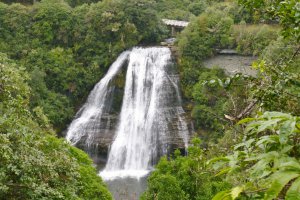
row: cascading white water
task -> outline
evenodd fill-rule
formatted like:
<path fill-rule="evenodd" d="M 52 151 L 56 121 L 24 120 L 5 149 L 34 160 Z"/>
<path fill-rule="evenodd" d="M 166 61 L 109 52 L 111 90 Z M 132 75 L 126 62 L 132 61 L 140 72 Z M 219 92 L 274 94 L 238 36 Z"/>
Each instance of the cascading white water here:
<path fill-rule="evenodd" d="M 140 177 L 145 175 L 150 171 L 161 155 L 164 155 L 172 151 L 172 148 L 187 147 L 188 141 L 188 127 L 184 117 L 184 111 L 181 105 L 181 99 L 178 86 L 179 78 L 172 62 L 170 49 L 163 47 L 153 47 L 149 48 L 134 48 L 121 54 L 118 58 L 112 65 L 107 73 L 104 77 L 94 88 L 89 96 L 87 101 L 77 114 L 75 118 L 69 127 L 66 138 L 74 145 L 85 144 L 85 150 L 90 151 L 90 145 L 97 145 L 97 139 L 103 135 L 107 136 L 107 130 L 102 128 L 110 124 L 110 120 L 105 117 L 109 109 L 107 105 L 112 101 L 111 82 L 121 70 L 122 66 L 128 63 L 127 69 L 125 86 L 122 105 L 115 131 L 109 136 L 115 135 L 111 146 L 107 163 L 105 168 L 100 174 L 104 179 L 108 180 L 120 177 Z"/>
<path fill-rule="evenodd" d="M 110 81 L 114 78 L 121 68 L 126 61 L 128 57 L 129 52 L 123 52 L 111 66 L 108 72 L 94 88 L 91 92 L 86 102 L 82 108 L 77 113 L 75 118 L 70 125 L 67 132 L 66 139 L 74 145 L 78 143 L 82 138 L 82 137 L 86 137 L 84 143 L 88 146 L 93 142 L 94 136 L 97 129 L 93 127 L 96 127 L 104 112 L 105 107 L 109 96 L 109 85 Z"/>
<path fill-rule="evenodd" d="M 170 125 L 175 117 L 177 121 L 178 134 L 187 146 L 188 138 L 188 131 L 186 123 L 181 116 L 184 112 L 180 104 L 181 102 L 177 83 L 174 83 L 169 73 L 169 66 L 171 64 L 171 51 L 167 48 L 159 48 L 136 48 L 131 51 L 129 58 L 128 70 L 127 70 L 125 90 L 119 124 L 117 130 L 115 139 L 111 147 L 108 161 L 104 170 L 99 174 L 106 179 L 117 177 L 130 176 L 142 176 L 148 173 L 151 169 L 153 160 L 157 159 L 159 149 L 161 149 L 165 154 L 167 150 L 165 146 L 166 142 L 171 135 Z M 174 92 L 175 94 L 175 102 L 174 99 Z"/>

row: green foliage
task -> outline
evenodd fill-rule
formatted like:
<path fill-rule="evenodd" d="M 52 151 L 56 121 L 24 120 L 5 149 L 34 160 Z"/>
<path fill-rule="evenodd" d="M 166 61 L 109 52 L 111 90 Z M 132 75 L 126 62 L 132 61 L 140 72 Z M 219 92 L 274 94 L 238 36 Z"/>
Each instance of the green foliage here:
<path fill-rule="evenodd" d="M 19 59 L 30 49 L 30 43 L 25 43 L 25 38 L 30 38 L 30 34 L 27 29 L 30 29 L 30 14 L 31 9 L 27 7 L 20 4 L 13 4 L 9 6 L 0 2 L 0 23 L 1 27 L 0 36 L 1 40 L 0 41 L 0 51 L 7 53 L 11 57 Z"/>
<path fill-rule="evenodd" d="M 240 4 L 246 7 L 247 9 L 252 10 L 256 10 L 256 12 L 264 13 L 267 14 L 267 17 L 272 19 L 279 20 L 280 23 L 283 27 L 282 32 L 285 37 L 294 38 L 299 42 L 300 38 L 300 6 L 299 1 L 295 0 L 272 1 L 256 0 L 239 0 Z"/>
<path fill-rule="evenodd" d="M 205 12 L 198 17 L 192 20 L 190 24 L 180 35 L 178 39 L 178 45 L 181 56 L 192 59 L 199 62 L 208 57 L 213 55 L 213 48 L 219 47 L 225 47 L 230 44 L 230 30 L 233 20 L 228 15 L 225 9 L 223 10 L 217 10 L 213 8 L 208 8 Z M 224 15 L 228 17 L 224 17 Z"/>
<path fill-rule="evenodd" d="M 160 0 L 156 0 L 157 4 L 156 8 L 155 8 L 158 12 L 160 17 L 163 18 L 179 20 L 184 20 L 188 21 L 190 19 L 194 16 L 198 16 L 200 14 L 206 9 L 207 5 L 207 4 L 206 0 Z"/>
<path fill-rule="evenodd" d="M 28 66 L 27 69 L 31 76 L 29 83 L 32 88 L 31 107 L 39 106 L 42 107 L 52 124 L 56 127 L 63 127 L 74 114 L 74 109 L 73 107 L 76 102 L 76 100 L 82 98 L 82 91 L 88 91 L 94 82 L 100 75 L 96 68 L 91 68 L 85 69 L 81 64 L 75 63 L 73 53 L 69 50 L 65 50 L 61 48 L 56 48 L 49 51 L 45 51 L 42 49 L 32 50 L 22 62 Z"/>
<path fill-rule="evenodd" d="M 211 140 L 214 141 L 222 137 L 228 127 L 232 125 L 230 121 L 225 118 L 225 114 L 230 116 L 233 120 L 238 119 L 245 108 L 250 103 L 247 94 L 250 90 L 249 84 L 253 78 L 236 74 L 235 76 L 229 77 L 225 75 L 223 70 L 215 68 L 217 69 L 202 71 L 201 75 L 199 76 L 198 83 L 194 85 L 193 94 L 194 106 L 191 113 L 194 121 L 196 130 L 198 130 L 199 134 L 206 142 Z"/>
<path fill-rule="evenodd" d="M 30 105 L 31 109 L 38 106 L 43 110 L 56 130 L 60 132 L 64 129 L 74 114 L 75 110 L 82 102 L 94 85 L 101 77 L 120 52 L 139 43 L 150 43 L 159 41 L 165 33 L 165 29 L 162 25 L 155 10 L 156 1 L 134 0 L 126 1 L 110 0 L 89 4 L 85 4 L 72 8 L 64 0 L 44 0 L 31 6 L 24 6 L 20 4 L 7 5 L 0 2 L 0 52 L 4 52 L 19 63 L 25 66 L 30 78 L 28 82 L 32 89 Z"/>
<path fill-rule="evenodd" d="M 33 15 L 32 27 L 32 31 L 33 37 L 37 43 L 40 43 L 46 45 L 54 45 L 59 44 L 62 46 L 67 46 L 70 42 L 72 35 L 72 25 L 73 23 L 71 13 L 71 9 L 68 4 L 61 0 L 45 0 L 38 4 L 37 5 L 35 11 Z"/>
<path fill-rule="evenodd" d="M 147 189 L 147 191 L 141 198 L 141 200 L 154 199 L 175 200 L 181 200 L 188 199 L 180 187 L 179 183 L 175 177 L 171 175 L 167 174 L 162 174 L 164 175 L 156 176 L 152 176 L 148 179 L 149 185 Z"/>
<path fill-rule="evenodd" d="M 208 70 L 202 72 L 198 79 L 198 83 L 194 85 L 193 90 L 193 98 L 196 104 L 192 111 L 192 116 L 194 120 L 196 128 L 207 129 L 215 131 L 220 133 L 223 128 L 222 123 L 219 118 L 222 118 L 225 110 L 226 113 L 226 100 L 227 98 L 225 89 L 219 85 L 218 81 L 225 78 L 225 75 L 223 71 L 219 69 L 215 69 L 213 70 Z"/>
<path fill-rule="evenodd" d="M 219 178 L 215 178 L 207 168 L 205 162 L 206 164 L 207 159 L 203 151 L 200 146 L 201 142 L 199 139 L 194 139 L 192 144 L 188 149 L 188 156 L 181 156 L 179 150 L 176 151 L 174 156 L 169 160 L 165 157 L 162 158 L 156 167 L 156 170 L 152 173 L 148 179 L 148 187 L 146 191 L 141 198 L 144 200 L 151 200 L 156 199 L 160 200 L 167 199 L 177 199 L 202 200 L 211 199 L 215 193 L 221 190 L 226 189 L 231 186 L 228 183 Z"/>
<path fill-rule="evenodd" d="M 95 3 L 100 1 L 102 0 L 66 0 L 67 3 L 72 7 L 80 6 L 80 5 L 84 4 L 88 4 Z"/>
<path fill-rule="evenodd" d="M 193 118 L 197 132 L 203 132 L 202 137 L 206 140 L 212 136 L 214 141 L 219 140 L 217 144 L 207 144 L 211 150 L 207 155 L 213 155 L 225 153 L 229 156 L 212 159 L 214 169 L 219 169 L 217 177 L 226 175 L 226 180 L 236 187 L 229 190 L 225 190 L 215 195 L 214 199 L 299 199 L 299 189 L 299 119 L 288 114 L 273 112 L 268 112 L 256 118 L 246 119 L 242 121 L 249 124 L 243 132 L 243 127 L 232 127 L 233 122 L 241 116 L 251 114 L 251 109 L 244 114 L 244 108 L 248 107 L 250 102 L 258 102 L 256 107 L 262 110 L 270 110 L 290 112 L 299 116 L 299 66 L 299 39 L 298 32 L 299 22 L 298 7 L 299 3 L 295 1 L 257 1 L 242 1 L 248 3 L 247 8 L 257 8 L 254 13 L 242 9 L 248 16 L 243 16 L 236 12 L 224 3 L 214 5 L 192 21 L 187 29 L 179 36 L 178 45 L 181 54 L 179 61 L 182 86 L 185 97 L 193 101 L 189 108 L 192 112 Z M 253 78 L 239 77 L 226 77 L 209 70 L 202 70 L 201 61 L 214 53 L 213 48 L 234 47 L 236 45 L 242 54 L 261 55 L 262 60 L 253 65 L 259 72 L 258 76 Z M 279 27 L 272 25 L 245 25 L 241 20 L 249 22 L 266 20 L 272 22 L 269 13 L 273 13 L 272 17 L 277 17 L 285 30 L 281 32 L 285 38 L 278 38 Z M 171 168 L 169 163 L 175 163 L 176 158 L 169 160 L 161 161 L 156 170 L 161 173 L 174 175 L 181 172 L 175 164 Z M 231 22 L 219 25 L 220 15 L 230 17 Z M 177 179 L 179 183 L 191 177 L 190 173 Z M 232 121 L 223 122 L 225 113 L 231 115 L 226 117 Z M 230 154 L 230 147 L 240 141 Z M 190 187 L 193 181 L 189 180 L 184 184 Z M 183 189 L 186 195 L 190 194 L 190 190 Z M 197 191 L 192 191 L 193 197 L 197 196 Z M 232 27 L 232 21 L 240 24 Z M 184 161 L 180 160 L 180 164 L 184 165 Z M 213 37 L 209 34 L 215 31 Z M 205 167 L 206 171 L 212 168 Z M 152 194 L 158 191 L 153 189 Z M 165 163 L 160 168 L 160 163 Z M 236 129 L 230 131 L 230 127 Z M 213 129 L 210 133 L 207 129 Z M 224 134 L 224 138 L 218 139 Z"/>
<path fill-rule="evenodd" d="M 21 3 L 25 5 L 29 5 L 34 3 L 34 0 L 3 0 L 2 2 L 6 3 L 7 4 L 17 3 Z"/>
<path fill-rule="evenodd" d="M 251 100 L 257 100 L 259 109 L 290 112 L 296 115 L 300 115 L 299 86 L 299 3 L 295 0 L 273 1 L 253 0 L 240 0 L 244 8 L 230 1 L 223 2 L 212 0 L 127 0 L 107 0 L 95 3 L 91 1 L 71 0 L 45 0 L 28 7 L 29 1 L 22 1 L 25 5 L 0 3 L 0 50 L 16 61 L 9 60 L 4 54 L 0 55 L 0 199 L 112 199 L 86 154 L 53 136 L 52 124 L 58 131 L 63 129 L 94 84 L 100 79 L 116 56 L 122 51 L 140 43 L 148 44 L 158 42 L 167 32 L 158 17 L 192 21 L 178 38 L 180 74 L 183 93 L 191 102 L 189 106 L 196 130 L 211 150 L 204 153 L 198 140 L 189 148 L 189 153 L 186 157 L 180 156 L 178 152 L 170 159 L 162 158 L 149 180 L 149 187 L 141 199 L 210 199 L 221 190 L 213 199 L 263 199 L 285 198 L 289 200 L 299 199 L 300 172 L 299 153 L 299 119 L 290 115 L 273 112 L 242 121 L 249 123 L 243 135 L 236 132 L 244 128 L 239 126 L 235 132 L 228 129 Z M 227 77 L 221 70 L 204 70 L 201 63 L 206 58 L 213 55 L 216 48 L 231 48 L 236 47 L 241 54 L 261 55 L 262 60 L 253 65 L 259 72 L 257 79 L 240 76 Z M 213 159 L 216 163 L 215 167 L 225 166 L 215 177 L 206 162 L 211 155 L 227 153 L 232 145 L 240 141 L 231 154 L 226 157 Z M 280 38 L 275 41 L 279 28 L 268 25 L 244 25 L 242 21 L 251 22 L 280 22 L 284 39 Z M 228 114 L 233 118 L 233 122 L 224 118 L 224 114 Z M 122 89 L 123 80 L 115 84 Z M 236 187 L 229 190 L 229 182 Z M 211 146 L 210 141 L 219 142 Z M 228 174 L 225 182 L 223 174 Z M 244 140 L 239 139 L 245 134 Z"/>
<path fill-rule="evenodd" d="M 300 115 L 299 104 L 299 95 L 300 88 L 299 67 L 300 59 L 299 52 L 299 48 L 293 40 L 288 41 L 284 39 L 280 38 L 278 40 L 273 42 L 268 46 L 264 52 L 261 60 L 253 64 L 254 68 L 258 69 L 261 74 L 256 84 L 253 88 L 253 96 L 261 101 L 261 105 L 264 109 L 285 112 L 289 112 L 295 115 Z"/>
<path fill-rule="evenodd" d="M 228 114 L 234 117 L 238 116 L 251 100 L 247 96 L 251 81 L 239 75 L 231 78 L 226 76 L 222 70 L 212 70 L 203 68 L 201 61 L 213 54 L 214 49 L 234 45 L 231 36 L 233 20 L 229 17 L 225 18 L 222 16 L 231 12 L 231 4 L 226 4 L 222 3 L 209 8 L 186 29 L 179 37 L 178 45 L 181 52 L 180 63 L 180 68 L 181 84 L 184 96 L 193 101 L 193 105 L 189 105 L 190 112 L 195 125 L 195 128 L 199 134 L 206 142 L 210 140 L 215 140 L 223 135 L 227 126 L 232 124 L 224 118 L 224 114 Z M 211 31 L 214 31 L 213 36 Z"/>
<path fill-rule="evenodd" d="M 207 7 L 207 2 L 205 1 L 198 1 L 200 2 L 194 1 L 196 2 L 191 2 L 193 3 L 189 4 L 188 9 L 193 15 L 198 16 L 203 12 L 204 12 Z"/>
<path fill-rule="evenodd" d="M 81 5 L 86 3 L 90 4 L 91 3 L 95 3 L 99 1 L 102 1 L 100 0 L 66 0 L 65 3 L 66 1 L 69 5 L 73 7 Z M 20 3 L 26 5 L 31 5 L 35 3 L 42 1 L 40 0 L 3 0 L 2 2 L 9 4 L 16 3 Z"/>
<path fill-rule="evenodd" d="M 241 25 L 237 25 L 233 26 L 233 34 L 235 41 L 237 47 L 236 48 L 239 53 L 243 55 L 260 55 L 263 50 L 269 45 L 271 41 L 277 40 L 279 28 L 275 26 L 265 25 L 253 25 L 239 24 Z"/>
<path fill-rule="evenodd" d="M 219 157 L 211 160 L 215 168 L 219 169 L 218 174 L 227 174 L 227 180 L 235 186 L 233 189 L 220 192 L 214 198 L 215 200 L 222 199 L 285 199 L 291 200 L 300 198 L 299 193 L 300 166 L 299 159 L 300 154 L 298 141 L 299 139 L 299 117 L 295 117 L 289 114 L 285 114 L 280 112 L 266 112 L 259 115 L 255 118 L 247 118 L 241 121 L 240 124 L 248 123 L 243 132 L 244 139 L 238 144 L 234 146 L 233 152 L 225 157 Z M 269 110 L 289 112 L 299 115 L 299 79 L 298 75 L 299 57 L 299 48 L 296 44 L 299 39 L 298 30 L 292 27 L 298 26 L 297 17 L 297 3 L 294 1 L 278 1 L 271 5 L 266 1 L 241 1 L 246 6 L 251 9 L 255 8 L 268 14 L 265 16 L 278 17 L 283 27 L 290 26 L 282 32 L 286 39 L 278 38 L 277 41 L 272 40 L 262 54 L 262 59 L 252 65 L 260 72 L 257 79 L 252 82 L 251 96 L 259 101 L 261 110 Z M 261 39 L 262 44 L 265 42 Z"/>
<path fill-rule="evenodd" d="M 247 123 L 245 130 L 243 142 L 235 146 L 232 154 L 224 158 L 216 158 L 211 161 L 216 162 L 220 167 L 220 162 L 227 165 L 226 170 L 229 178 L 234 178 L 242 174 L 235 184 L 239 185 L 240 191 L 229 199 L 234 199 L 241 195 L 251 198 L 262 198 L 267 200 L 277 198 L 284 198 L 289 200 L 300 198 L 299 193 L 294 190 L 299 187 L 300 173 L 300 165 L 299 160 L 300 156 L 298 140 L 299 136 L 300 119 L 291 115 L 277 112 L 267 112 L 256 118 L 246 118 L 239 122 L 240 124 Z M 214 199 L 222 199 L 227 193 L 221 193 Z"/>
<path fill-rule="evenodd" d="M 79 184 L 76 192 L 81 199 L 97 200 L 100 199 L 112 199 L 111 195 L 104 184 L 102 180 L 98 175 L 96 171 L 95 167 L 92 166 L 92 161 L 85 152 L 74 147 L 70 147 L 70 153 L 72 157 L 74 157 L 79 164 L 79 169 L 80 177 L 78 180 Z"/>
<path fill-rule="evenodd" d="M 201 62 L 206 58 L 213 55 L 215 48 L 225 47 L 230 45 L 231 41 L 230 34 L 231 25 L 234 23 L 231 17 L 223 17 L 228 15 L 228 8 L 231 4 L 222 3 L 218 6 L 206 8 L 208 9 L 198 17 L 193 19 L 190 23 L 188 27 L 178 36 L 178 44 L 177 44 L 180 55 L 179 64 L 181 81 L 181 85 L 183 93 L 186 98 L 192 99 L 193 95 L 192 96 L 194 86 L 198 81 L 200 74 L 204 72 Z"/>
<path fill-rule="evenodd" d="M 29 105 L 30 89 L 26 82 L 28 75 L 23 69 L 18 67 L 15 63 L 7 58 L 5 54 L 0 54 L 0 145 L 0 199 L 104 199 L 112 199 L 108 191 L 101 180 L 97 175 L 94 167 L 91 166 L 92 162 L 85 153 L 71 146 L 62 139 L 55 138 L 53 131 L 48 123 L 47 117 L 43 114 L 42 109 L 38 107 L 34 109 L 34 115 L 29 112 Z"/>
<path fill-rule="evenodd" d="M 224 118 L 224 114 L 229 114 L 232 119 L 236 119 L 243 114 L 243 110 L 248 106 L 250 102 L 259 101 L 258 106 L 263 109 L 281 111 L 287 111 L 298 115 L 299 91 L 299 79 L 298 75 L 299 55 L 299 49 L 296 40 L 289 37 L 289 40 L 280 39 L 276 42 L 280 28 L 274 25 L 247 25 L 240 20 L 247 19 L 253 21 L 247 16 L 250 12 L 246 12 L 246 18 L 241 12 L 247 11 L 244 9 L 239 10 L 237 4 L 229 3 L 218 3 L 210 6 L 198 18 L 194 19 L 186 29 L 179 35 L 178 42 L 179 52 L 181 53 L 179 62 L 180 66 L 181 84 L 184 96 L 194 103 L 187 105 L 192 114 L 196 129 L 203 138 L 207 139 L 209 134 L 213 138 L 219 138 L 231 124 Z M 206 72 L 203 68 L 201 62 L 209 56 L 214 54 L 214 48 L 228 48 L 236 47 L 241 54 L 250 55 L 261 55 L 265 61 L 254 64 L 254 68 L 259 69 L 260 72 L 257 78 L 235 80 L 227 89 L 225 85 L 218 82 L 226 82 L 225 78 L 221 76 L 212 78 L 206 75 L 214 72 Z M 238 25 L 233 25 L 233 21 L 241 23 Z M 229 20 L 225 20 L 224 16 Z M 213 81 L 212 85 L 209 81 Z M 203 83 L 207 80 L 206 84 Z"/>
<path fill-rule="evenodd" d="M 299 4 L 295 1 L 277 1 L 272 3 L 268 1 L 262 1 L 258 0 L 254 1 L 241 0 L 240 3 L 247 8 L 256 9 L 257 12 L 265 13 L 268 20 L 269 19 L 274 19 L 279 20 L 283 28 L 282 29 L 281 34 L 284 38 L 279 37 L 276 41 L 270 42 L 263 52 L 260 60 L 252 65 L 253 67 L 260 71 L 258 78 L 252 89 L 251 94 L 254 98 L 260 101 L 260 105 L 262 109 L 284 112 L 289 112 L 295 115 L 299 115 L 299 92 L 300 80 L 298 75 L 300 71 L 298 67 L 300 62 L 299 49 L 298 40 L 299 42 Z"/>
<path fill-rule="evenodd" d="M 0 54 L 0 70 L 1 74 L 0 85 L 0 108 L 1 116 L 3 119 L 1 129 L 3 132 L 5 127 L 12 127 L 14 123 L 17 119 L 15 119 L 8 113 L 14 113 L 22 115 L 28 115 L 29 113 L 22 108 L 27 106 L 29 102 L 29 87 L 25 84 L 25 80 L 29 77 L 23 69 L 18 69 L 16 64 L 9 60 L 5 54 Z M 21 72 L 24 74 L 21 76 Z"/>
<path fill-rule="evenodd" d="M 161 41 L 162 37 L 165 33 L 165 31 L 161 21 L 158 17 L 155 9 L 157 5 L 155 1 L 151 0 L 130 0 L 126 1 L 121 1 L 121 8 L 125 13 L 128 17 L 127 17 L 130 22 L 134 24 L 137 30 L 137 36 L 141 42 L 146 43 Z M 124 36 L 126 37 L 130 33 L 129 31 L 127 35 L 125 31 Z"/>

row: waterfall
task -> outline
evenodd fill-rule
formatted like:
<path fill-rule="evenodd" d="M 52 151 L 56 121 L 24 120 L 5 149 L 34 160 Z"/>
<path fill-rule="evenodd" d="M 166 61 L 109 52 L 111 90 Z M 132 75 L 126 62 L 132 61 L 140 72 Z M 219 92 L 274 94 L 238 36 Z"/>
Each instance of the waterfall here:
<path fill-rule="evenodd" d="M 109 100 L 110 95 L 110 89 L 109 84 L 119 71 L 127 59 L 129 52 L 127 51 L 122 53 L 112 65 L 106 75 L 102 78 L 100 82 L 96 84 L 94 88 L 88 97 L 87 101 L 84 105 L 78 112 L 75 117 L 75 118 L 70 125 L 67 132 L 66 139 L 75 145 L 85 137 L 84 142 L 88 149 L 92 143 L 95 135 L 99 130 L 95 127 L 99 127 L 102 115 L 105 113 L 106 106 Z"/>
<path fill-rule="evenodd" d="M 100 174 L 104 179 L 112 179 L 116 177 L 140 177 L 147 174 L 157 162 L 160 156 L 164 155 L 173 150 L 172 147 L 187 147 L 188 143 L 188 127 L 184 115 L 184 111 L 181 105 L 181 99 L 178 84 L 179 79 L 172 60 L 170 48 L 161 47 L 140 48 L 137 47 L 120 55 L 116 61 L 110 68 L 107 74 L 95 87 L 88 98 L 87 102 L 79 112 L 70 126 L 67 135 L 68 140 L 75 144 L 86 138 L 85 143 L 89 144 L 93 139 L 95 133 L 94 124 L 99 122 L 107 101 L 109 101 L 109 83 L 118 72 L 127 60 L 127 69 L 125 86 L 122 105 L 115 131 L 114 139 L 110 147 L 108 160 L 104 169 Z"/>
<path fill-rule="evenodd" d="M 158 146 L 164 143 L 170 135 L 169 124 L 176 115 L 179 118 L 178 123 L 179 135 L 187 144 L 187 126 L 185 122 L 181 117 L 183 110 L 180 105 L 179 94 L 177 85 L 168 74 L 171 63 L 171 51 L 167 48 L 134 48 L 130 54 L 126 78 L 126 82 L 122 108 L 120 116 L 120 122 L 117 130 L 115 139 L 111 147 L 108 161 L 106 167 L 101 175 L 105 177 L 114 176 L 136 176 L 143 175 L 151 169 L 152 165 L 151 161 L 155 160 L 158 155 Z M 176 98 L 174 103 L 174 89 Z M 166 148 L 162 150 L 166 153 Z"/>

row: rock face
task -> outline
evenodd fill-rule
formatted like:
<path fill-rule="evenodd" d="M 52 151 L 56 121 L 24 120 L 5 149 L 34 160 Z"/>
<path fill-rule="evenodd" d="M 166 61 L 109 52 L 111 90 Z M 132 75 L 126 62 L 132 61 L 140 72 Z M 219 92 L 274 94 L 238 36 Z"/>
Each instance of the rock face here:
<path fill-rule="evenodd" d="M 109 148 L 113 141 L 118 123 L 119 115 L 121 104 L 120 99 L 122 99 L 124 91 L 122 87 L 118 87 L 113 80 L 112 84 L 111 89 L 109 100 L 105 104 L 105 112 L 99 117 L 92 118 L 87 125 L 87 128 L 85 129 L 85 133 L 76 144 L 77 147 L 83 150 L 88 153 L 93 160 L 95 164 L 99 165 L 103 165 L 106 161 Z M 91 140 L 88 135 L 93 135 Z M 122 75 L 123 69 L 119 75 Z"/>
<path fill-rule="evenodd" d="M 176 67 L 173 63 L 170 50 L 167 48 L 135 48 L 130 52 L 126 52 L 121 55 L 110 68 L 108 72 L 102 80 L 98 83 L 90 94 L 86 103 L 78 112 L 75 117 L 68 130 L 66 138 L 78 147 L 87 152 L 99 167 L 107 161 L 108 153 L 116 148 L 122 148 L 116 155 L 121 154 L 126 157 L 126 153 L 131 149 L 131 151 L 139 151 L 139 148 L 143 148 L 149 145 L 149 149 L 145 150 L 145 155 L 150 155 L 149 162 L 146 167 L 156 164 L 160 156 L 168 154 L 178 148 L 183 149 L 187 147 L 189 137 L 190 129 L 185 119 L 185 113 L 181 105 L 181 100 L 179 88 L 179 77 Z M 123 143 L 127 138 L 129 142 L 120 147 L 114 147 L 115 140 L 121 140 Z M 129 140 L 135 140 L 141 135 L 146 134 L 147 130 L 149 135 L 134 142 Z M 133 152 L 134 160 L 139 159 L 136 152 Z M 118 134 L 124 134 L 125 138 L 118 139 Z M 136 136 L 131 135 L 132 132 L 136 132 Z M 114 163 L 111 165 L 115 166 L 118 164 Z M 142 81 L 140 77 L 144 77 Z M 141 143 L 141 147 L 137 146 Z"/>

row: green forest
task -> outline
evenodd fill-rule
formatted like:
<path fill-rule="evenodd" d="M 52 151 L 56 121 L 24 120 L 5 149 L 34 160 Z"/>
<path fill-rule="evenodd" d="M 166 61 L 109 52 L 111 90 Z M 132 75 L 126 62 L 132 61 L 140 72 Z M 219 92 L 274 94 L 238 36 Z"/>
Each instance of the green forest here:
<path fill-rule="evenodd" d="M 194 125 L 194 131 L 187 155 L 182 155 L 178 149 L 170 156 L 163 156 L 147 180 L 147 189 L 139 199 L 146 200 L 251 200 L 258 199 L 271 200 L 275 199 L 300 200 L 300 0 L 99 0 L 1 0 L 0 5 L 0 200 L 78 199 L 89 200 L 95 199 L 108 200 L 113 198 L 95 168 L 93 162 L 85 152 L 73 146 L 63 138 L 65 130 L 93 87 L 104 75 L 112 63 L 120 53 L 135 46 L 157 46 L 171 34 L 169 29 L 161 20 L 168 19 L 190 21 L 189 25 L 176 35 L 175 47 L 184 107 Z M 239 55 L 258 57 L 251 67 L 257 71 L 257 76 L 248 76 L 240 73 L 230 76 L 223 70 L 217 67 L 210 69 L 204 67 L 203 61 L 217 54 L 216 49 L 235 49 Z"/>

